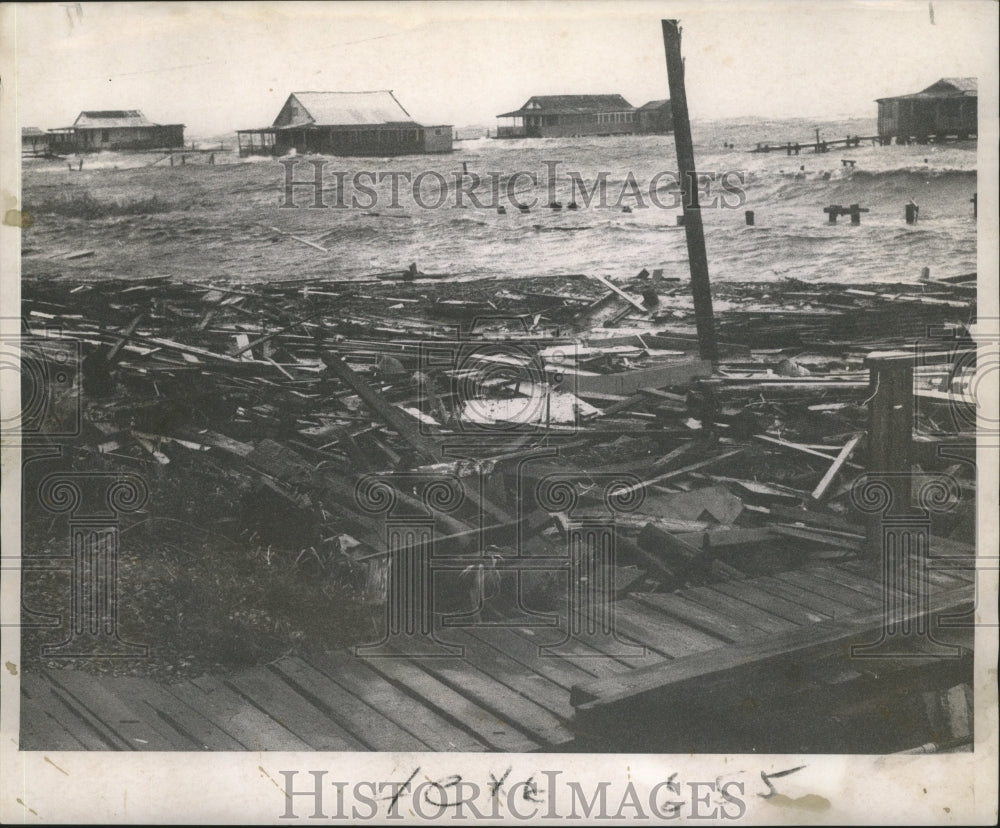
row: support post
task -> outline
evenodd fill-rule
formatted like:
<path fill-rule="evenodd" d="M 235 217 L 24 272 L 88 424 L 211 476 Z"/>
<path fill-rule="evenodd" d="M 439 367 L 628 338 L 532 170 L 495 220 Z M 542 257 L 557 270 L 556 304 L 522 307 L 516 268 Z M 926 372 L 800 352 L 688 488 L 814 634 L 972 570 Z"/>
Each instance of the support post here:
<path fill-rule="evenodd" d="M 893 489 L 892 496 L 896 504 L 910 503 L 910 477 L 912 457 L 913 381 L 914 374 L 911 354 L 871 354 L 865 360 L 870 376 L 868 452 L 868 470 L 870 474 L 887 476 Z M 874 558 L 881 554 L 882 536 L 880 520 L 870 521 L 867 533 L 869 552 Z"/>
<path fill-rule="evenodd" d="M 702 220 L 698 198 L 698 185 L 684 81 L 684 65 L 681 53 L 681 33 L 677 20 L 662 20 L 662 28 L 680 182 L 683 195 L 683 212 L 700 355 L 704 359 L 715 363 L 718 359 L 710 283 Z"/>

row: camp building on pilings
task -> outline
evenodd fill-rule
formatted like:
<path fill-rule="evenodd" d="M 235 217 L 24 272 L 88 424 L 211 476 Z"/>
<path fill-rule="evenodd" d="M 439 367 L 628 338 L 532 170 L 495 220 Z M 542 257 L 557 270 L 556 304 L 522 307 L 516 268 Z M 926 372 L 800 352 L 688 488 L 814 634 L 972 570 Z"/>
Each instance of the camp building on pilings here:
<path fill-rule="evenodd" d="M 93 152 L 104 150 L 123 150 L 180 148 L 184 146 L 184 124 L 159 124 L 151 122 L 140 110 L 104 110 L 100 111 L 82 111 L 72 126 L 48 130 L 49 144 L 52 152 L 72 153 Z"/>
<path fill-rule="evenodd" d="M 497 127 L 496 138 L 573 137 L 595 135 L 645 134 L 665 134 L 672 131 L 670 100 L 654 100 L 637 109 L 620 94 L 575 95 L 532 96 L 519 109 L 496 116 L 503 121 Z"/>
<path fill-rule="evenodd" d="M 22 155 L 46 155 L 49 151 L 49 134 L 40 128 L 34 127 L 22 127 L 21 133 Z"/>
<path fill-rule="evenodd" d="M 451 125 L 424 125 L 414 120 L 390 90 L 361 92 L 293 92 L 288 98 L 270 127 L 237 131 L 240 156 L 261 155 L 283 155 L 294 149 L 299 154 L 324 154 L 344 156 L 395 156 L 399 155 L 452 152 L 453 130 Z"/>
<path fill-rule="evenodd" d="M 671 103 L 669 99 L 662 99 L 649 101 L 637 110 L 639 132 L 643 134 L 668 134 L 673 132 L 673 124 Z"/>
<path fill-rule="evenodd" d="M 898 143 L 938 141 L 952 136 L 961 140 L 977 134 L 977 78 L 943 78 L 918 93 L 877 99 L 878 109 L 878 129 L 879 137 L 883 143 L 891 143 L 893 139 Z"/>

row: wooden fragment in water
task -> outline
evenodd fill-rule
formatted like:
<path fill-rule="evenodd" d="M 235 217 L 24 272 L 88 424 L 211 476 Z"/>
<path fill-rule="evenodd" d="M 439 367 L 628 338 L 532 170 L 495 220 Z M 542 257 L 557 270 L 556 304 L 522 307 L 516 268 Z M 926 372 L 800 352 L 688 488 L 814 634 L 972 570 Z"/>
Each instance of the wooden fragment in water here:
<path fill-rule="evenodd" d="M 301 237 L 275 227 L 269 227 L 269 229 L 280 234 L 288 236 L 299 242 L 307 245 L 323 252 L 329 252 L 327 248 L 325 248 L 318 244 Z"/>

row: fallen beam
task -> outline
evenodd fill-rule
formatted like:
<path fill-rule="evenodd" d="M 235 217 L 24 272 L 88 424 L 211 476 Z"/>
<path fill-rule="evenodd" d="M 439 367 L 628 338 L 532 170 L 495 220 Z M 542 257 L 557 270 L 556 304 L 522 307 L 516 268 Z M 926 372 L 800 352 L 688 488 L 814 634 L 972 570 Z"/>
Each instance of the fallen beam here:
<path fill-rule="evenodd" d="M 577 393 L 595 392 L 604 394 L 631 395 L 643 389 L 656 389 L 668 386 L 686 385 L 695 379 L 711 376 L 712 366 L 710 361 L 702 359 L 691 359 L 613 374 L 589 376 L 579 375 L 572 380 Z"/>
<path fill-rule="evenodd" d="M 812 493 L 813 500 L 821 500 L 827 491 L 837 475 L 848 460 L 861 439 L 861 435 L 859 433 L 849 440 L 844 446 L 821 480 Z"/>

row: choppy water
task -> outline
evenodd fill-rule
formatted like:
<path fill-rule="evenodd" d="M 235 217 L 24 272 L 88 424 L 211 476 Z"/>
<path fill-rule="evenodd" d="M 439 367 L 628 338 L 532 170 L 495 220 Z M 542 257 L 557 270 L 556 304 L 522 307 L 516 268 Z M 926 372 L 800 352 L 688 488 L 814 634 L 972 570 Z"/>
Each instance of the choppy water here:
<path fill-rule="evenodd" d="M 349 185 L 345 200 L 358 197 L 359 208 L 308 209 L 312 197 L 307 187 L 294 190 L 299 209 L 280 209 L 285 168 L 270 158 L 241 164 L 220 155 L 198 186 L 203 219 L 211 223 L 211 200 L 228 198 L 228 218 L 255 219 L 315 241 L 332 250 L 340 278 L 417 263 L 422 271 L 466 277 L 591 273 L 628 276 L 642 269 L 663 268 L 666 275 L 687 276 L 686 234 L 677 225 L 672 174 L 676 168 L 673 136 L 626 136 L 610 138 L 503 140 L 476 139 L 458 142 L 454 154 L 386 159 L 327 158 L 325 200 L 331 205 L 337 201 L 335 172 L 345 172 L 348 183 L 359 170 L 424 177 L 419 197 L 402 178 L 396 207 L 392 205 L 391 178 L 374 187 L 377 198 Z M 827 140 L 876 132 L 873 119 L 833 123 L 721 121 L 694 125 L 695 152 L 699 170 L 727 178 L 735 192 L 723 192 L 716 183 L 702 203 L 710 270 L 713 280 L 749 280 L 794 277 L 806 280 L 893 281 L 916 279 L 923 266 L 942 276 L 976 270 L 976 234 L 970 199 L 977 188 L 975 145 L 862 147 L 819 154 L 806 149 L 798 156 L 747 153 L 758 141 L 813 141 L 815 126 Z M 156 167 L 124 173 L 124 166 L 137 166 L 127 156 L 108 154 L 85 159 L 92 177 L 114 166 L 122 170 L 123 186 L 134 186 L 140 172 L 143 191 L 156 190 L 157 180 L 199 175 L 191 167 L 164 171 Z M 597 196 L 588 208 L 571 182 L 570 172 L 578 173 L 589 190 L 604 172 L 607 189 L 606 207 L 599 207 Z M 828 226 L 823 206 L 856 203 L 869 209 L 857 228 L 845 216 Z M 455 176 L 464 165 L 483 180 L 475 192 L 483 208 L 456 194 Z M 65 174 L 65 164 L 32 162 L 34 173 Z M 903 206 L 911 199 L 920 207 L 918 224 L 906 225 Z M 552 197 L 566 205 L 575 198 L 581 209 L 554 211 L 546 207 Z M 495 173 L 506 214 L 497 213 L 490 174 Z M 439 173 L 450 187 L 438 209 L 420 207 L 438 202 Z M 299 158 L 296 179 L 312 179 L 313 167 Z M 519 201 L 537 204 L 522 214 L 507 198 L 511 192 Z M 744 210 L 754 210 L 757 225 L 745 227 Z M 730 209 L 707 207 L 714 195 Z M 102 192 L 114 187 L 113 175 L 100 183 Z M 535 174 L 538 184 L 530 183 L 519 171 Z"/>

